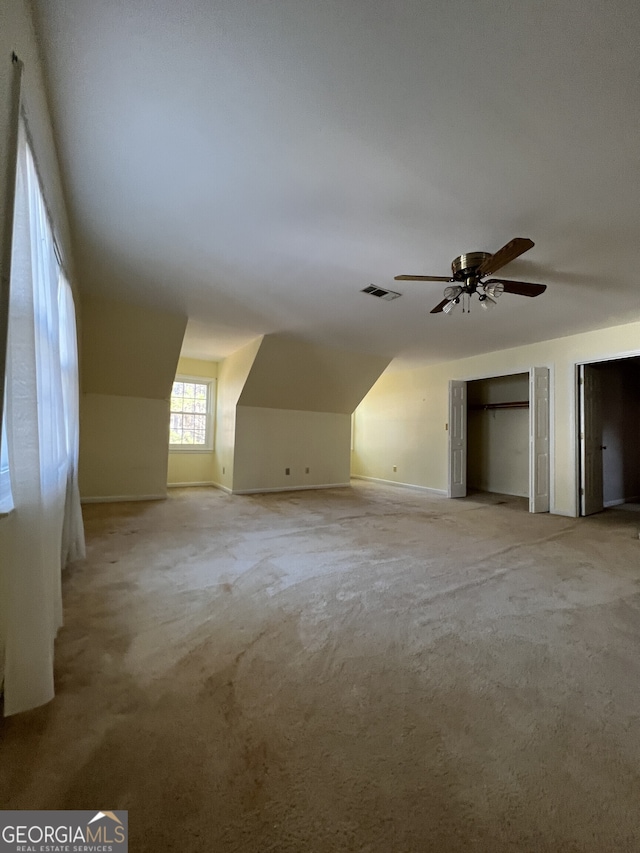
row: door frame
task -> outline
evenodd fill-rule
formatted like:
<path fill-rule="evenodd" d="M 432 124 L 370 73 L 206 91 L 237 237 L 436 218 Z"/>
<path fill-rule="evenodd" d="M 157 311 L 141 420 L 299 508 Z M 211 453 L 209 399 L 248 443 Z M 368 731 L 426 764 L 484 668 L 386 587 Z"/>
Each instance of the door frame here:
<path fill-rule="evenodd" d="M 569 413 L 573 421 L 575 488 L 574 494 L 575 504 L 575 517 L 582 517 L 582 499 L 581 490 L 583 486 L 583 475 L 581 459 L 581 441 L 580 437 L 583 426 L 583 414 L 580 396 L 580 367 L 584 365 L 594 365 L 614 361 L 621 361 L 640 357 L 640 349 L 628 351 L 604 354 L 577 361 L 573 365 L 573 371 L 574 393 L 572 397 L 572 405 L 573 411 Z"/>
<path fill-rule="evenodd" d="M 463 381 L 467 383 L 473 381 L 496 378 L 520 374 L 527 374 L 529 378 L 529 388 L 534 367 L 544 368 L 548 369 L 549 385 L 549 483 L 549 513 L 555 513 L 555 396 L 554 392 L 555 382 L 555 364 L 550 362 L 541 362 L 533 365 L 507 368 L 499 371 L 495 369 L 478 374 L 462 377 L 457 377 L 455 381 Z M 451 456 L 449 452 L 448 457 L 448 481 L 447 486 L 449 496 L 451 492 Z M 529 501 L 531 502 L 532 479 L 530 469 L 529 488 Z M 448 386 L 449 402 L 449 408 L 451 403 L 451 379 Z M 529 435 L 529 453 L 531 449 L 531 435 Z M 448 430 L 450 425 L 446 424 Z"/>

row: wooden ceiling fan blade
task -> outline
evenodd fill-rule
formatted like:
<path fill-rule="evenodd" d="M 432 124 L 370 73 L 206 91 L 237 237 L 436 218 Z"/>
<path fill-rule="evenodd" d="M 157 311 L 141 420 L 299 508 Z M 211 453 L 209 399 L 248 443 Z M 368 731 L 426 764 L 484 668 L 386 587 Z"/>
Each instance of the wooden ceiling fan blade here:
<path fill-rule="evenodd" d="M 527 238 L 518 237 L 513 239 L 495 253 L 485 260 L 479 267 L 477 271 L 478 276 L 482 277 L 486 275 L 494 273 L 501 268 L 530 249 L 534 246 L 534 242 Z"/>
<path fill-rule="evenodd" d="M 432 309 L 430 313 L 439 313 L 443 312 L 444 307 L 452 300 L 445 298 L 434 308 Z"/>
<path fill-rule="evenodd" d="M 490 279 L 483 283 L 487 285 L 494 283 L 501 283 L 504 287 L 504 292 L 530 297 L 535 297 L 540 295 L 546 290 L 547 286 L 542 284 L 524 282 L 502 279 Z"/>
<path fill-rule="evenodd" d="M 408 275 L 399 275 L 394 277 L 394 280 L 399 281 L 426 281 L 445 282 L 449 282 L 453 280 L 450 276 L 446 277 L 438 276 L 430 276 Z"/>

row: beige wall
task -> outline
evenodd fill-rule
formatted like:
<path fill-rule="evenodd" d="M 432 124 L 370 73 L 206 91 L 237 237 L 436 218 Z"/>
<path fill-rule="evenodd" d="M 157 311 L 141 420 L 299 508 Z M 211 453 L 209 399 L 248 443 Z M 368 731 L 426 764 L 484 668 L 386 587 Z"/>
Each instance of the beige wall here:
<path fill-rule="evenodd" d="M 200 451 L 194 450 L 169 452 L 167 480 L 167 485 L 188 484 L 211 484 L 215 482 L 215 444 L 211 451 Z M 197 378 L 214 379 L 218 377 L 218 363 L 214 362 L 183 357 L 179 359 L 176 375 L 183 375 Z M 213 410 L 215 414 L 216 401 L 214 397 L 213 404 Z"/>
<path fill-rule="evenodd" d="M 242 369 L 234 371 L 233 393 L 223 390 L 223 378 L 229 369 L 226 360 L 220 371 L 220 391 L 226 398 L 219 403 L 218 410 L 227 421 L 219 424 L 221 439 L 218 446 L 219 483 L 236 492 L 272 489 L 305 488 L 349 483 L 351 414 L 390 359 L 315 345 L 283 334 L 266 335 L 241 359 Z M 243 381 L 238 395 L 238 377 Z M 238 403 L 232 410 L 230 404 L 234 400 Z M 221 471 L 224 464 L 227 477 Z"/>
<path fill-rule="evenodd" d="M 236 415 L 237 403 L 263 338 L 257 338 L 223 361 L 219 368 L 217 387 L 215 438 L 214 477 L 215 482 L 227 490 L 233 490 L 234 461 L 236 438 Z"/>
<path fill-rule="evenodd" d="M 80 403 L 80 490 L 84 499 L 159 497 L 166 496 L 168 457 L 169 398 L 186 324 L 185 317 L 112 300 L 90 298 L 83 301 L 81 377 L 83 391 Z"/>
<path fill-rule="evenodd" d="M 219 369 L 219 363 L 217 362 L 185 357 L 180 357 L 175 375 L 181 375 L 197 377 L 204 377 L 209 379 L 218 377 Z"/>
<path fill-rule="evenodd" d="M 445 430 L 446 412 L 439 403 L 439 394 L 448 393 L 446 373 L 440 367 L 427 370 L 386 371 L 375 384 L 356 411 L 354 419 L 352 463 L 352 474 L 401 483 L 412 484 L 439 490 L 446 489 L 447 481 L 446 458 L 439 432 Z"/>
<path fill-rule="evenodd" d="M 388 370 L 373 387 L 356 412 L 352 470 L 354 474 L 407 483 L 439 490 L 447 489 L 447 453 L 448 385 L 450 379 L 467 380 L 527 371 L 533 366 L 548 366 L 551 372 L 552 474 L 551 511 L 574 516 L 577 512 L 577 481 L 575 387 L 575 363 L 582 361 L 591 361 L 617 354 L 638 353 L 640 349 L 640 323 L 633 323 L 427 367 L 392 372 Z M 398 466 L 398 472 L 391 471 L 394 464 Z"/>
<path fill-rule="evenodd" d="M 80 488 L 82 498 L 158 498 L 166 495 L 169 403 L 165 400 L 113 395 L 82 394 L 80 413 Z"/>
<path fill-rule="evenodd" d="M 267 489 L 307 488 L 327 485 L 345 485 L 349 483 L 349 466 L 351 417 L 347 414 L 237 406 L 236 447 L 233 487 L 234 492 Z"/>
<path fill-rule="evenodd" d="M 253 355 L 250 368 L 246 374 L 235 412 L 233 454 L 227 453 L 233 460 L 232 479 L 219 481 L 236 492 L 294 488 L 306 488 L 349 483 L 351 414 L 390 359 L 311 344 L 283 334 L 271 334 L 263 337 Z M 231 413 L 227 412 L 228 424 L 224 432 L 231 435 Z M 231 445 L 228 439 L 224 447 L 229 451 Z M 226 370 L 226 361 L 221 370 L 221 378 Z"/>
<path fill-rule="evenodd" d="M 85 323 L 86 346 L 82 361 L 84 391 L 81 409 L 81 488 L 84 497 L 164 496 L 165 484 L 214 483 L 232 491 L 309 487 L 349 482 L 350 413 L 389 360 L 310 345 L 277 335 L 256 339 L 219 364 L 183 358 L 176 369 L 176 350 L 184 328 L 180 318 L 106 300 L 87 300 Z M 167 441 L 168 402 L 171 384 L 177 372 L 198 376 L 217 377 L 214 451 L 210 453 L 169 453 Z M 246 400 L 254 400 L 256 405 L 245 405 Z M 285 403 L 289 402 L 300 404 L 299 409 Z M 164 468 L 159 462 L 164 453 Z"/>

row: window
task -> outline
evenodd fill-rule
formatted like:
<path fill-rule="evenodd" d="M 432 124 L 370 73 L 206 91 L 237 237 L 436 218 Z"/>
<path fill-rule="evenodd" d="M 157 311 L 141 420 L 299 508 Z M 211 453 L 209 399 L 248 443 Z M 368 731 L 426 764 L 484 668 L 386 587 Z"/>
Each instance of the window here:
<path fill-rule="evenodd" d="M 5 405 L 0 426 L 0 516 L 11 511 L 14 506 L 11 488 L 11 484 L 6 431 L 6 407 Z"/>
<path fill-rule="evenodd" d="M 213 447 L 213 420 L 212 415 L 215 380 L 195 377 L 178 376 L 173 384 L 170 411 L 170 451 L 211 451 Z"/>

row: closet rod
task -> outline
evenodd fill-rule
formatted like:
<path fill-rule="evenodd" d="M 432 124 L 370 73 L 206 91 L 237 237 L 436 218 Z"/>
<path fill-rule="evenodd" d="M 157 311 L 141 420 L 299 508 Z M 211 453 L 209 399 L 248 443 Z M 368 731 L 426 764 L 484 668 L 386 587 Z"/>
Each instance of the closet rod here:
<path fill-rule="evenodd" d="M 517 401 L 498 403 L 477 404 L 473 404 L 469 406 L 470 409 L 477 410 L 500 409 L 511 408 L 529 408 L 529 400 L 525 401 Z"/>

